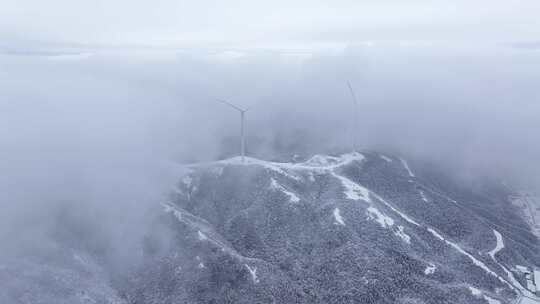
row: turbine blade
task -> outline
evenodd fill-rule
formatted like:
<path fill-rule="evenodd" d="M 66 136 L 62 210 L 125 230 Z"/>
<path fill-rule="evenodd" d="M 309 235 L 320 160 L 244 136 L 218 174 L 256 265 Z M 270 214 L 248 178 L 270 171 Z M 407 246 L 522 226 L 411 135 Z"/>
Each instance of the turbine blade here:
<path fill-rule="evenodd" d="M 231 103 L 224 100 L 218 99 L 216 99 L 216 100 L 229 106 L 241 112 L 244 112 L 244 110 L 236 106 Z"/>
<path fill-rule="evenodd" d="M 349 81 L 347 81 L 347 84 L 349 88 L 351 95 L 353 97 L 353 101 L 356 105 L 358 103 L 357 100 L 355 93 Z"/>

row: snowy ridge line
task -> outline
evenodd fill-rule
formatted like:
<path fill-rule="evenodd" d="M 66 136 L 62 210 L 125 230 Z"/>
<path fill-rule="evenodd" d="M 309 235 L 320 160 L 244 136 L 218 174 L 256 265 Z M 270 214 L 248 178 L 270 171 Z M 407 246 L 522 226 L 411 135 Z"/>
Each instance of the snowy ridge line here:
<path fill-rule="evenodd" d="M 254 165 L 258 165 L 275 172 L 288 177 L 297 181 L 300 181 L 299 177 L 289 173 L 288 171 L 315 171 L 320 172 L 331 171 L 339 167 L 344 166 L 356 161 L 362 161 L 366 158 L 360 153 L 354 152 L 341 155 L 336 157 L 332 156 L 316 155 L 306 161 L 301 163 L 281 162 L 276 162 L 266 161 L 250 157 L 245 157 L 245 161 L 243 163 L 240 157 L 235 157 L 223 160 L 185 165 L 188 168 L 193 168 L 206 166 L 219 165 L 223 166 L 230 165 L 239 165 L 243 166 Z"/>
<path fill-rule="evenodd" d="M 291 163 L 282 163 L 260 160 L 255 158 L 249 157 L 245 157 L 243 162 L 241 157 L 234 157 L 229 159 L 207 162 L 199 163 L 184 165 L 188 168 L 197 168 L 211 166 L 225 166 L 229 165 L 246 166 L 250 166 L 257 165 L 278 173 L 279 174 L 286 176 L 297 181 L 301 180 L 298 176 L 292 175 L 285 171 L 283 168 L 287 168 L 295 164 Z"/>
<path fill-rule="evenodd" d="M 301 163 L 283 163 L 264 161 L 248 157 L 245 162 L 241 162 L 241 158 L 237 157 L 226 160 L 201 164 L 194 164 L 189 167 L 205 165 L 245 165 L 258 165 L 278 173 L 296 180 L 301 179 L 297 176 L 289 173 L 288 171 L 303 170 L 308 170 L 311 172 L 318 172 L 331 174 L 340 180 L 345 188 L 347 197 L 354 200 L 362 199 L 371 204 L 372 202 L 369 196 L 371 194 L 387 207 L 397 214 L 408 223 L 426 229 L 433 235 L 470 259 L 474 265 L 478 266 L 488 274 L 493 276 L 510 287 L 515 291 L 515 287 L 471 254 L 464 250 L 458 245 L 446 239 L 434 229 L 428 226 L 422 225 L 406 214 L 396 208 L 380 196 L 347 178 L 335 172 L 336 169 L 356 161 L 360 161 L 364 160 L 364 156 L 359 153 L 349 153 L 339 157 L 327 156 L 316 156 L 305 162 Z M 416 177 L 405 160 L 401 159 L 403 165 L 411 177 Z M 460 207 L 458 203 L 444 195 L 440 195 L 450 200 Z"/>
<path fill-rule="evenodd" d="M 482 269 L 487 273 L 493 276 L 502 282 L 508 285 L 512 290 L 516 290 L 517 287 L 514 286 L 488 267 L 486 264 L 479 260 L 455 243 L 450 241 L 445 238 L 433 228 L 422 225 L 417 222 L 407 215 L 397 209 L 377 194 L 370 190 L 369 189 L 369 194 L 373 195 L 376 198 L 406 221 L 416 226 L 426 229 L 433 235 L 440 240 L 451 246 L 453 248 L 470 259 L 474 264 Z"/>
<path fill-rule="evenodd" d="M 164 211 L 168 213 L 172 213 L 176 218 L 179 221 L 186 224 L 196 230 L 199 241 L 207 241 L 212 244 L 218 247 L 223 251 L 240 260 L 241 261 L 251 261 L 264 262 L 262 259 L 246 257 L 238 253 L 235 249 L 221 241 L 217 239 L 212 236 L 214 233 L 211 228 L 205 226 L 199 223 L 193 221 L 189 219 L 190 216 L 194 218 L 199 219 L 203 222 L 208 223 L 203 219 L 201 219 L 193 215 L 186 211 L 181 211 L 176 207 L 165 203 L 161 205 L 164 207 Z"/>

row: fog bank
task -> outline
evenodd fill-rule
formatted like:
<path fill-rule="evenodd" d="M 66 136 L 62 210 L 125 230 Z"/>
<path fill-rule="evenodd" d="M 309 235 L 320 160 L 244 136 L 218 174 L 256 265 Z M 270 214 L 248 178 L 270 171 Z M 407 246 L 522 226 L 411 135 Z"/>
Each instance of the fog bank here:
<path fill-rule="evenodd" d="M 5 54 L 0 56 L 0 85 L 3 96 L 0 105 L 0 165 L 3 171 L 0 181 L 4 188 L 1 194 L 0 234 L 4 253 L 17 253 L 22 243 L 34 247 L 55 240 L 54 232 L 65 213 L 96 228 L 97 237 L 110 245 L 111 257 L 120 260 L 131 255 L 150 226 L 148 216 L 165 196 L 178 174 L 178 164 L 229 157 L 238 154 L 238 114 L 214 99 L 220 98 L 251 109 L 247 115 L 248 153 L 256 157 L 278 159 L 294 154 L 333 153 L 350 150 L 352 129 L 352 101 L 345 82 L 351 81 L 359 100 L 358 137 L 362 149 L 383 151 L 424 161 L 432 161 L 457 173 L 502 175 L 504 179 L 536 186 L 540 171 L 537 160 L 540 150 L 535 135 L 540 123 L 538 119 L 540 92 L 538 88 L 540 53 L 506 46 L 409 43 L 361 43 L 337 50 L 301 51 L 216 50 L 212 51 L 85 49 L 79 54 Z"/>

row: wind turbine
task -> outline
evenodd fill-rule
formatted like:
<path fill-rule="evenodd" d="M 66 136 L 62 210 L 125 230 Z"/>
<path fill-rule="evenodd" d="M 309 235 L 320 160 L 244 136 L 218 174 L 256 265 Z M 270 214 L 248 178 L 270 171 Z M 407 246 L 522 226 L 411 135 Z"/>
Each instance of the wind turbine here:
<path fill-rule="evenodd" d="M 358 121 L 358 103 L 355 92 L 354 91 L 349 81 L 347 81 L 347 84 L 351 95 L 353 100 L 353 128 L 352 132 L 353 148 L 353 152 L 357 152 L 357 141 Z"/>
<path fill-rule="evenodd" d="M 220 99 L 216 100 L 227 105 L 236 110 L 240 113 L 240 137 L 241 135 L 240 141 L 240 145 L 241 161 L 244 162 L 245 160 L 245 131 L 244 133 L 245 125 L 245 114 L 250 108 L 243 109 L 235 105 L 224 100 Z"/>

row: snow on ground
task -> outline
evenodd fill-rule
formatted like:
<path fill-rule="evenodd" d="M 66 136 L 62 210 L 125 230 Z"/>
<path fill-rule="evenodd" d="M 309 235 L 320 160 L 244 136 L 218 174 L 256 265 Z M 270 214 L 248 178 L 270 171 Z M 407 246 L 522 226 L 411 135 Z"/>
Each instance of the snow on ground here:
<path fill-rule="evenodd" d="M 282 163 L 267 161 L 262 160 L 250 157 L 244 157 L 244 161 L 240 156 L 235 157 L 223 160 L 188 165 L 186 166 L 190 168 L 199 167 L 210 166 L 214 167 L 219 166 L 236 165 L 241 166 L 250 166 L 257 165 L 263 167 L 268 170 L 273 171 L 279 174 L 295 180 L 300 181 L 301 180 L 299 176 L 290 173 L 285 169 L 291 169 L 289 168 L 295 164 L 293 163 Z"/>
<path fill-rule="evenodd" d="M 271 188 L 282 192 L 288 196 L 289 196 L 290 203 L 291 202 L 296 203 L 300 201 L 300 198 L 294 193 L 288 190 L 277 182 L 273 177 L 271 180 Z"/>
<path fill-rule="evenodd" d="M 363 200 L 367 202 L 371 202 L 371 199 L 369 197 L 369 190 L 363 187 L 349 179 L 343 176 L 339 175 L 335 173 L 332 173 L 333 176 L 340 180 L 342 184 L 345 189 L 344 193 L 348 199 L 355 200 Z"/>
<path fill-rule="evenodd" d="M 249 272 L 251 276 L 253 281 L 255 284 L 259 283 L 259 280 L 257 276 L 257 268 L 255 267 L 251 267 L 247 264 L 244 264 L 247 269 Z"/>
<path fill-rule="evenodd" d="M 527 297 L 521 297 L 519 301 L 515 304 L 538 304 L 540 303 L 540 299 L 538 299 Z"/>
<path fill-rule="evenodd" d="M 180 180 L 181 181 L 181 185 L 176 185 L 171 191 L 180 195 L 185 195 L 190 199 L 192 194 L 196 192 L 197 192 L 198 188 L 191 174 L 192 174 L 193 170 L 189 169 L 184 169 L 184 171 Z"/>
<path fill-rule="evenodd" d="M 335 208 L 333 211 L 333 213 L 335 220 L 335 224 L 336 224 L 340 225 L 345 226 L 345 223 L 342 216 L 341 215 L 340 210 L 339 208 Z"/>
<path fill-rule="evenodd" d="M 437 268 L 435 265 L 431 264 L 429 265 L 425 268 L 424 273 L 426 275 L 434 274 Z"/>
<path fill-rule="evenodd" d="M 515 278 L 514 274 L 510 271 L 502 264 L 497 260 L 495 255 L 501 250 L 505 247 L 503 238 L 501 234 L 497 230 L 493 230 L 497 242 L 495 248 L 488 253 L 494 261 L 496 263 L 503 269 L 511 283 L 515 287 L 520 290 L 523 295 L 533 298 L 535 298 L 531 292 L 521 285 L 521 283 Z M 539 300 L 540 303 L 540 299 Z"/>
<path fill-rule="evenodd" d="M 500 301 L 490 297 L 486 295 L 483 295 L 484 299 L 489 303 L 487 304 L 501 304 L 501 302 Z"/>
<path fill-rule="evenodd" d="M 384 228 L 390 228 L 394 226 L 395 222 L 392 218 L 383 213 L 378 209 L 372 206 L 367 208 L 366 214 L 369 220 L 374 220 L 378 223 Z M 404 232 L 404 226 L 398 225 L 393 231 L 395 235 L 402 239 L 405 243 L 410 244 L 411 237 Z"/>
<path fill-rule="evenodd" d="M 299 181 L 301 180 L 299 176 L 289 173 L 286 169 L 294 163 L 279 163 L 267 161 L 260 160 L 254 158 L 246 157 L 245 163 L 240 160 L 234 161 L 230 164 L 245 165 L 259 165 L 267 169 L 278 173 L 289 178 Z"/>
<path fill-rule="evenodd" d="M 199 262 L 197 267 L 201 269 L 205 268 L 205 266 L 200 257 L 198 256 L 196 256 L 196 260 Z"/>
<path fill-rule="evenodd" d="M 182 268 L 181 266 L 177 266 L 174 270 L 175 275 L 178 276 L 182 273 Z"/>
<path fill-rule="evenodd" d="M 355 200 L 363 200 L 369 203 L 374 203 L 369 196 L 372 196 L 382 203 L 410 224 L 427 229 L 433 235 L 438 239 L 446 243 L 463 255 L 470 259 L 472 263 L 484 270 L 487 273 L 495 277 L 513 289 L 519 288 L 523 294 L 528 295 L 526 290 L 522 287 L 508 270 L 501 265 L 507 273 L 512 285 L 507 281 L 498 275 L 482 262 L 456 244 L 446 239 L 434 229 L 420 224 L 401 211 L 397 209 L 391 204 L 375 193 L 371 191 L 343 176 L 335 173 L 335 169 L 353 162 L 364 160 L 364 156 L 357 152 L 342 155 L 338 157 L 318 155 L 303 163 L 281 163 L 264 161 L 247 157 L 244 163 L 239 156 L 231 159 L 208 163 L 208 165 L 226 165 L 230 164 L 239 165 L 259 165 L 285 176 L 297 180 L 301 179 L 295 170 L 307 170 L 311 173 L 329 173 L 340 180 L 345 189 L 344 193 L 348 199 Z M 375 220 L 384 227 L 391 227 L 395 221 L 372 206 L 368 208 L 368 216 Z M 410 177 L 415 177 L 408 164 L 404 159 L 400 158 L 401 163 L 406 170 Z M 405 240 L 411 240 L 398 226 L 395 234 Z M 200 163 L 195 166 L 201 166 Z"/>
<path fill-rule="evenodd" d="M 403 166 L 406 170 L 408 173 L 410 177 L 415 177 L 414 173 L 411 170 L 406 160 L 402 158 L 400 158 L 400 160 Z"/>
<path fill-rule="evenodd" d="M 437 232 L 433 229 L 432 228 L 428 228 L 428 231 L 437 238 L 442 241 L 446 240 L 444 238 L 444 237 Z"/>
<path fill-rule="evenodd" d="M 528 279 L 526 279 L 526 283 L 528 291 L 529 290 L 534 291 L 536 290 L 536 286 L 532 280 Z"/>
<path fill-rule="evenodd" d="M 424 202 L 429 202 L 429 201 L 424 192 L 425 191 L 420 190 L 419 192 L 421 197 Z"/>
<path fill-rule="evenodd" d="M 394 224 L 394 220 L 381 212 L 376 208 L 371 206 L 371 207 L 367 208 L 366 214 L 367 214 L 369 220 L 374 220 L 380 224 L 383 228 L 387 228 L 393 225 Z"/>
<path fill-rule="evenodd" d="M 357 152 L 347 153 L 342 155 L 338 157 L 317 155 L 313 157 L 304 163 L 297 164 L 297 167 L 322 167 L 328 169 L 334 169 L 341 166 L 346 165 L 355 161 L 362 161 L 366 158 L 362 154 Z"/>
<path fill-rule="evenodd" d="M 510 271 L 502 264 L 496 259 L 496 254 L 505 247 L 503 238 L 501 234 L 496 230 L 492 230 L 496 238 L 496 243 L 495 248 L 488 253 L 494 261 L 496 263 L 503 269 L 511 283 L 515 288 L 519 289 L 522 295 L 529 297 L 538 299 L 538 302 L 540 302 L 540 299 L 536 298 L 531 292 L 521 285 L 521 283 L 515 278 L 514 274 Z"/>
<path fill-rule="evenodd" d="M 501 266 L 507 275 L 509 279 L 515 287 L 519 289 L 522 294 L 527 296 L 530 297 L 534 298 L 534 296 L 530 291 L 523 287 L 519 281 L 514 277 L 513 273 L 509 271 L 506 267 L 498 262 L 496 263 L 500 266 Z M 540 299 L 538 299 L 539 304 L 540 303 Z"/>
<path fill-rule="evenodd" d="M 201 242 L 202 241 L 208 240 L 208 238 L 205 234 L 200 231 L 198 231 L 198 238 Z"/>
<path fill-rule="evenodd" d="M 492 258 L 493 259 L 496 261 L 495 256 L 496 252 L 497 253 L 505 247 L 504 244 L 502 236 L 498 231 L 494 230 L 493 231 L 493 232 L 496 238 L 496 244 L 495 248 L 488 253 Z"/>
<path fill-rule="evenodd" d="M 296 180 L 300 179 L 295 171 L 308 170 L 309 178 L 312 180 L 313 173 L 329 173 L 339 180 L 344 188 L 344 193 L 347 199 L 356 200 L 362 200 L 371 204 L 370 191 L 366 188 L 344 176 L 336 173 L 335 169 L 349 164 L 353 162 L 359 162 L 364 160 L 365 158 L 361 153 L 354 152 L 337 156 L 316 155 L 302 163 L 282 163 L 259 160 L 254 158 L 246 157 L 244 163 L 239 156 L 226 160 L 209 163 L 206 164 L 216 164 L 225 165 L 229 164 L 242 165 L 259 165 L 278 173 Z M 375 220 L 385 228 L 390 227 L 394 225 L 394 220 L 381 212 L 372 205 L 368 210 L 368 216 Z M 292 202 L 296 202 L 300 201 L 297 195 L 289 191 L 272 178 L 271 186 L 283 192 L 289 196 Z M 408 222 L 420 227 L 420 225 L 409 217 L 401 212 L 380 197 L 376 196 L 378 200 L 397 213 Z M 403 226 L 398 226 L 394 232 L 395 235 L 399 237 L 407 243 L 410 243 L 410 236 L 405 233 Z M 334 215 L 338 224 L 344 223 L 339 211 L 334 210 Z M 414 176 L 405 161 L 401 159 L 410 175 Z M 384 156 L 386 161 L 393 161 L 389 158 Z"/>
<path fill-rule="evenodd" d="M 534 296 L 527 289 L 523 287 L 519 281 L 515 278 L 514 274 L 510 271 L 502 264 L 497 260 L 495 255 L 501 250 L 505 247 L 504 242 L 502 236 L 497 230 L 493 230 L 493 232 L 496 238 L 496 245 L 494 249 L 489 252 L 488 253 L 494 261 L 496 263 L 505 271 L 510 282 L 524 294 L 528 296 Z"/>
<path fill-rule="evenodd" d="M 404 227 L 400 225 L 398 225 L 397 228 L 397 230 L 393 233 L 402 239 L 405 243 L 410 244 L 411 237 L 404 232 Z"/>
<path fill-rule="evenodd" d="M 370 192 L 374 197 L 385 205 L 389 208 L 396 213 L 406 221 L 416 226 L 421 226 L 420 224 L 411 218 L 407 215 L 395 208 L 395 207 L 385 200 L 380 196 L 373 192 Z"/>
<path fill-rule="evenodd" d="M 490 304 L 501 304 L 501 302 L 486 295 L 480 290 L 474 287 L 470 286 L 469 289 L 472 295 L 476 297 L 477 298 L 483 298 Z"/>
<path fill-rule="evenodd" d="M 203 219 L 199 218 L 184 210 L 176 206 L 171 205 L 167 204 L 163 204 L 164 211 L 168 213 L 172 213 L 176 218 L 179 221 L 185 224 L 194 229 L 197 229 L 197 238 L 201 241 L 206 241 L 222 250 L 222 251 L 227 253 L 233 257 L 243 261 L 256 261 L 259 259 L 246 257 L 241 255 L 231 246 L 229 246 L 225 240 L 220 240 L 218 236 L 212 230 L 211 225 Z M 204 264 L 200 267 L 200 268 L 204 268 Z"/>
<path fill-rule="evenodd" d="M 387 162 L 392 162 L 392 159 L 384 155 L 380 154 L 379 157 Z"/>
<path fill-rule="evenodd" d="M 474 287 L 470 286 L 469 289 L 472 295 L 478 297 L 479 297 L 483 294 L 482 291 Z"/>
<path fill-rule="evenodd" d="M 315 155 L 305 162 L 305 164 L 313 166 L 319 166 L 323 167 L 325 166 L 334 165 L 340 162 L 340 158 L 338 157 L 322 155 Z"/>
<path fill-rule="evenodd" d="M 458 245 L 446 239 L 432 228 L 428 228 L 428 231 L 437 238 L 446 243 L 462 254 L 468 257 L 473 263 L 474 264 L 482 269 L 487 273 L 495 277 L 500 281 L 508 285 L 510 288 L 515 290 L 515 287 L 511 284 L 509 283 L 493 271 L 484 263 L 477 259 L 472 255 L 463 249 Z"/>
<path fill-rule="evenodd" d="M 258 165 L 275 172 L 295 180 L 299 181 L 300 177 L 293 173 L 296 171 L 301 171 L 305 170 L 319 172 L 329 171 L 354 162 L 361 162 L 366 158 L 360 153 L 354 152 L 336 156 L 331 156 L 317 155 L 302 163 L 280 162 L 276 162 L 266 161 L 246 156 L 244 162 L 240 156 L 223 160 L 187 165 L 187 168 L 206 166 L 246 165 Z"/>

